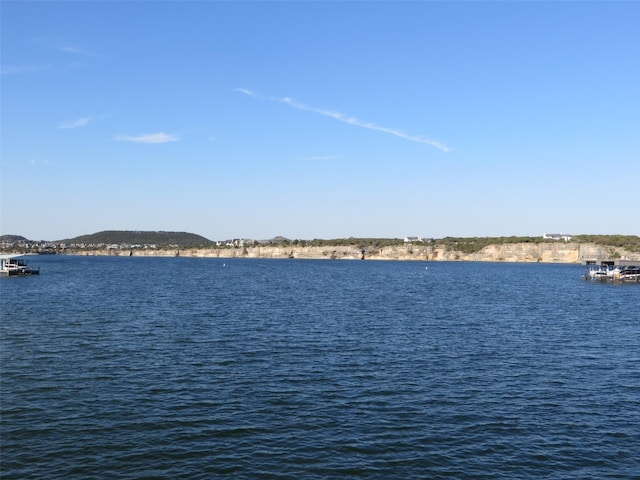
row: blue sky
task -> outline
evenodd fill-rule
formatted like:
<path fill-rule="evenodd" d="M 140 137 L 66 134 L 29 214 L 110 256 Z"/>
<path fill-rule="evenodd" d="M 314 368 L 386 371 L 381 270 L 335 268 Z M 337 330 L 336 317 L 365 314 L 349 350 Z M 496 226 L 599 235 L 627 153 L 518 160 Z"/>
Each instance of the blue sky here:
<path fill-rule="evenodd" d="M 640 2 L 302 2 L 57 2 L 3 1 L 1 5 L 1 233 L 51 241 L 109 229 L 188 231 L 216 241 L 234 237 L 266 239 L 281 235 L 291 238 L 499 236 L 553 233 L 640 234 L 640 32 Z"/>

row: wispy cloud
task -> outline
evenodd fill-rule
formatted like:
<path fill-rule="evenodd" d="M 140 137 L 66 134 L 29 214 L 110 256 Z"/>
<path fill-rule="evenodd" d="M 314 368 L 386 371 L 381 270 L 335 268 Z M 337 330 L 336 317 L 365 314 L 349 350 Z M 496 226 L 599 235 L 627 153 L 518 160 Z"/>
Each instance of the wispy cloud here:
<path fill-rule="evenodd" d="M 59 51 L 72 56 L 81 57 L 97 57 L 101 56 L 87 49 L 76 46 L 65 40 L 53 37 L 38 37 L 31 39 L 32 43 L 48 49 Z M 0 67 L 0 75 L 13 75 L 24 74 L 48 70 L 57 67 L 47 64 L 43 65 L 4 65 Z"/>
<path fill-rule="evenodd" d="M 81 127 L 88 125 L 93 119 L 93 117 L 84 117 L 78 119 L 60 124 L 58 128 L 61 129 L 69 129 Z"/>
<path fill-rule="evenodd" d="M 275 97 L 267 97 L 257 94 L 250 90 L 238 87 L 235 91 L 254 98 L 275 102 L 283 103 L 295 109 L 315 113 L 350 125 L 375 131 L 395 136 L 408 141 L 429 145 L 438 149 L 444 152 L 449 152 L 450 148 L 440 142 L 421 136 L 412 135 L 396 129 L 382 126 L 371 122 L 365 122 L 360 120 L 355 117 L 344 114 L 340 112 L 310 106 L 296 101 L 288 97 L 281 98 Z"/>
<path fill-rule="evenodd" d="M 267 100 L 278 100 L 272 98 L 262 97 L 256 94 L 252 91 L 247 89 L 241 88 L 236 88 L 235 91 L 256 98 Z"/>
<path fill-rule="evenodd" d="M 32 39 L 32 42 L 38 45 L 59 51 L 70 55 L 90 57 L 99 56 L 91 51 L 73 44 L 67 40 L 55 37 L 37 37 Z"/>
<path fill-rule="evenodd" d="M 179 139 L 177 136 L 160 132 L 159 133 L 147 134 L 142 134 L 134 136 L 120 135 L 115 137 L 115 140 L 120 141 L 138 143 L 152 144 L 156 144 L 172 142 L 178 141 Z"/>
<path fill-rule="evenodd" d="M 2 66 L 0 69 L 0 75 L 13 75 L 31 73 L 46 70 L 51 67 L 48 65 L 16 65 L 12 66 Z"/>

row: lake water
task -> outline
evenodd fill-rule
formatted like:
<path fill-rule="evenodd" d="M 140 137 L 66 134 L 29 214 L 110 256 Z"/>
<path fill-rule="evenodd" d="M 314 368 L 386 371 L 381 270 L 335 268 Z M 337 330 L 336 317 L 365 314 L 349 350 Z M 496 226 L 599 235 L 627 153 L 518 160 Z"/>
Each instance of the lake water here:
<path fill-rule="evenodd" d="M 640 478 L 640 286 L 583 282 L 583 267 L 571 265 L 462 263 L 40 256 L 30 262 L 41 267 L 41 276 L 1 279 L 1 475 L 3 479 L 139 478 L 338 479 L 480 478 L 495 479 L 623 479 Z"/>

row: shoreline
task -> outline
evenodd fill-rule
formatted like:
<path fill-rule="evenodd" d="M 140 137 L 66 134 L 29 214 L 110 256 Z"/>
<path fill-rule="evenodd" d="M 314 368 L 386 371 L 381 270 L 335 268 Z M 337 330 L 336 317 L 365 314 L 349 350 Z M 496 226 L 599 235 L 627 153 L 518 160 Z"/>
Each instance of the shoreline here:
<path fill-rule="evenodd" d="M 155 257 L 218 258 L 248 258 L 315 259 L 423 261 L 465 261 L 519 263 L 550 263 L 583 264 L 605 260 L 619 262 L 640 263 L 640 253 L 629 252 L 624 248 L 581 243 L 534 244 L 530 243 L 516 243 L 512 244 L 491 244 L 476 252 L 468 253 L 456 250 L 444 245 L 406 245 L 385 247 L 374 249 L 364 249 L 354 246 L 256 246 L 225 248 L 170 248 L 148 249 L 141 248 L 125 249 L 68 249 L 56 254 L 84 256 L 122 256 Z"/>

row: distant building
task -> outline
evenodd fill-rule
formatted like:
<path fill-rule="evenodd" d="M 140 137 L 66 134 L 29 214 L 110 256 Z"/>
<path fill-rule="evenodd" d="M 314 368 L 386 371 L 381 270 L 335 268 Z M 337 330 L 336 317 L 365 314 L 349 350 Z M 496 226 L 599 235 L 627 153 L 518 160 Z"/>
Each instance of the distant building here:
<path fill-rule="evenodd" d="M 252 243 L 253 243 L 253 240 L 248 239 L 234 238 L 233 239 L 222 242 L 223 245 L 229 247 L 243 247 Z M 220 244 L 220 242 L 217 243 Z"/>
<path fill-rule="evenodd" d="M 414 243 L 423 242 L 423 239 L 419 236 L 414 236 L 410 237 L 405 237 L 404 239 L 404 243 Z"/>
<path fill-rule="evenodd" d="M 543 235 L 543 239 L 550 240 L 558 241 L 562 240 L 566 242 L 570 241 L 572 237 L 570 236 L 572 235 L 562 234 L 550 234 L 544 233 Z"/>

